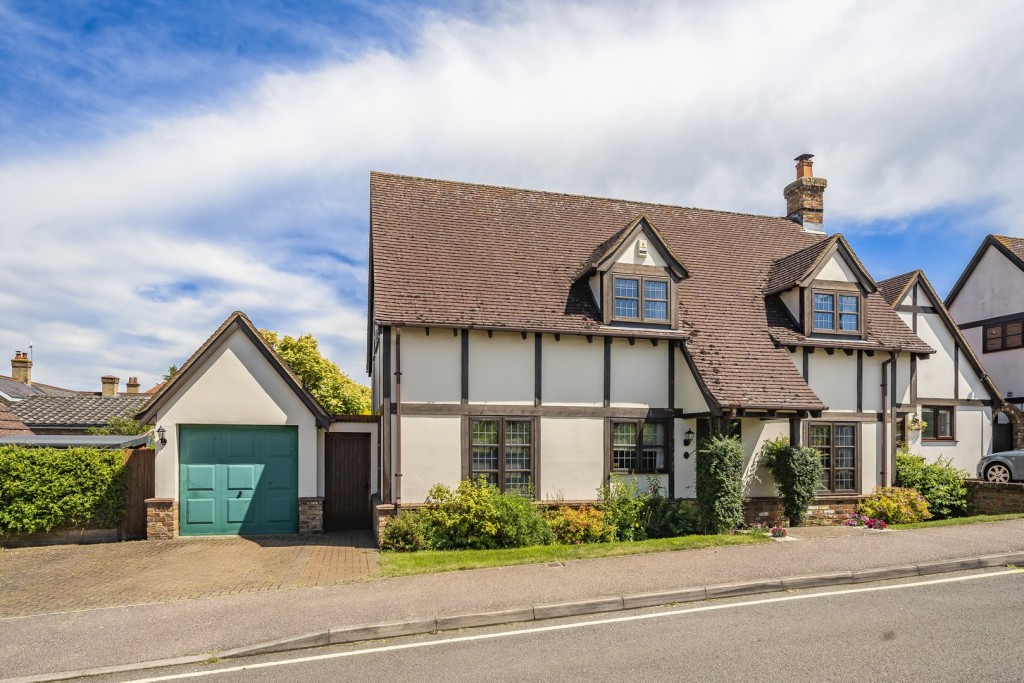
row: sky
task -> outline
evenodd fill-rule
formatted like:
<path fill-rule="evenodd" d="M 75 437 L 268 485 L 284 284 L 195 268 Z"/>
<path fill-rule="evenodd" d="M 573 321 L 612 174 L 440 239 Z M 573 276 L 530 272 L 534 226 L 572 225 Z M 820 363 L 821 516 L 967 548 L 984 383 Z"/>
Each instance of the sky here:
<path fill-rule="evenodd" d="M 244 310 L 259 327 L 318 337 L 324 352 L 356 380 L 364 381 L 369 171 L 377 171 L 779 216 L 786 212 L 781 189 L 795 177 L 794 156 L 815 153 L 815 175 L 826 178 L 825 226 L 845 234 L 876 280 L 923 267 L 941 295 L 947 293 L 986 233 L 1024 235 L 1024 40 L 1024 4 L 1010 1 L 955 1 L 591 2 L 287 0 L 0 0 L 0 354 L 33 348 L 35 381 L 98 391 L 100 375 L 137 376 L 147 388 L 173 364 L 180 365 L 233 310 Z"/>

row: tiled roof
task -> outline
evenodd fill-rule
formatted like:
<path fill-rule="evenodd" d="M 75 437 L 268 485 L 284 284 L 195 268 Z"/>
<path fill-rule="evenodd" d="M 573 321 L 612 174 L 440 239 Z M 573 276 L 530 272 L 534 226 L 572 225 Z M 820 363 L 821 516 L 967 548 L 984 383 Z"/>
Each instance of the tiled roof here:
<path fill-rule="evenodd" d="M 15 436 L 27 436 L 33 434 L 26 425 L 4 404 L 0 402 L 0 437 Z"/>
<path fill-rule="evenodd" d="M 28 385 L 12 377 L 0 375 L 0 392 L 15 400 L 19 400 L 33 396 L 70 396 L 79 395 L 76 391 L 34 382 Z"/>
<path fill-rule="evenodd" d="M 914 280 L 921 271 L 915 270 L 898 275 L 882 281 L 878 283 L 879 292 L 890 306 L 895 306 L 906 290 L 911 281 Z"/>
<path fill-rule="evenodd" d="M 102 426 L 108 423 L 112 417 L 133 415 L 150 399 L 148 395 L 141 394 L 129 396 L 122 395 L 106 397 L 85 395 L 73 396 L 41 396 L 33 397 L 14 403 L 11 408 L 23 422 L 32 427 L 41 426 L 70 426 L 77 427 Z"/>
<path fill-rule="evenodd" d="M 1024 261 L 1024 238 L 1004 236 L 997 235 L 993 235 L 993 238 L 1009 250 L 1021 260 Z"/>
<path fill-rule="evenodd" d="M 807 275 L 825 251 L 829 249 L 835 242 L 835 237 L 833 236 L 779 259 L 772 263 L 769 269 L 767 281 L 764 290 L 765 294 L 774 294 L 794 287 L 803 277 Z"/>

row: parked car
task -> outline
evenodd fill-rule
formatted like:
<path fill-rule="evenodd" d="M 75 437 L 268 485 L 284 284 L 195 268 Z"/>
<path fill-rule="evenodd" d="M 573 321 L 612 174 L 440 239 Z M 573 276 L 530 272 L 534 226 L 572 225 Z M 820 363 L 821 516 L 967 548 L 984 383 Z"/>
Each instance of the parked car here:
<path fill-rule="evenodd" d="M 977 470 L 978 477 L 990 482 L 999 483 L 1005 483 L 1024 480 L 1024 449 L 994 453 L 983 457 L 979 462 Z"/>

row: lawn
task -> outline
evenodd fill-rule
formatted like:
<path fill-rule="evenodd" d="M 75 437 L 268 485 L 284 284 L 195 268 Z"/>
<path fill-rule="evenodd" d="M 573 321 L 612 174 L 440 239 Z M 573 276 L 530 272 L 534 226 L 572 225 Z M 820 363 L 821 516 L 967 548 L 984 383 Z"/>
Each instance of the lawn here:
<path fill-rule="evenodd" d="M 973 524 L 1018 519 L 1024 518 L 1024 513 L 1007 513 L 1009 514 L 991 515 L 977 515 L 965 517 L 943 519 L 926 521 L 922 522 L 890 525 L 890 528 L 899 530 L 918 529 L 935 527 L 967 525 Z"/>
<path fill-rule="evenodd" d="M 653 553 L 769 542 L 766 537 L 743 534 L 730 535 L 695 535 L 671 538 L 652 539 L 643 541 L 587 544 L 583 545 L 555 545 L 493 550 L 421 551 L 409 553 L 385 552 L 380 554 L 380 566 L 382 575 L 390 577 L 502 566 L 569 561 L 574 560 Z"/>

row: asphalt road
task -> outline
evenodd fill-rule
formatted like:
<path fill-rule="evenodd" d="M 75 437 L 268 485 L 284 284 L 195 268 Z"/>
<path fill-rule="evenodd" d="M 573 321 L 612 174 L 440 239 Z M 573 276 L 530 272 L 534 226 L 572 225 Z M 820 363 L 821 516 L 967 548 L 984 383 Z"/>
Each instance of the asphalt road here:
<path fill-rule="evenodd" d="M 854 586 L 773 594 L 762 597 L 712 601 L 610 615 L 457 632 L 295 652 L 181 668 L 141 672 L 101 680 L 151 680 L 266 681 L 329 680 L 444 681 L 521 680 L 610 681 L 647 680 L 847 681 L 851 680 L 1024 681 L 1024 639 L 1019 617 L 1024 613 L 1024 572 L 996 570 Z"/>

